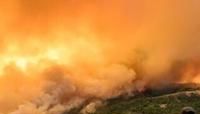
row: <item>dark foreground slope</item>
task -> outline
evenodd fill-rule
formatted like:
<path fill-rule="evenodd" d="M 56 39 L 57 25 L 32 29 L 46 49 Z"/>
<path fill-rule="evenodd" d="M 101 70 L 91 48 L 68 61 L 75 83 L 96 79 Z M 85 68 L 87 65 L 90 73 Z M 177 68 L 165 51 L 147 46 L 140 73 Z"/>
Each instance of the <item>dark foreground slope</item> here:
<path fill-rule="evenodd" d="M 156 97 L 144 97 L 146 96 L 136 98 L 134 99 L 129 99 L 125 100 L 121 99 L 117 99 L 110 101 L 104 106 L 98 109 L 95 114 L 179 114 L 182 107 L 187 106 L 191 106 L 195 108 L 199 113 L 200 111 L 200 92 L 198 91 L 194 91 L 190 92 L 181 92 L 170 94 L 165 95 Z"/>
<path fill-rule="evenodd" d="M 198 112 L 200 112 L 200 85 L 192 84 L 177 84 L 179 85 L 175 85 L 168 87 L 160 89 L 150 89 L 143 93 L 138 93 L 136 96 L 127 98 L 128 97 L 121 97 L 105 101 L 104 105 L 98 108 L 97 108 L 96 112 L 91 114 L 179 114 L 181 109 L 186 106 L 190 106 L 194 107 L 197 111 Z M 77 110 L 77 109 L 73 111 L 69 114 L 78 114 L 81 109 Z"/>

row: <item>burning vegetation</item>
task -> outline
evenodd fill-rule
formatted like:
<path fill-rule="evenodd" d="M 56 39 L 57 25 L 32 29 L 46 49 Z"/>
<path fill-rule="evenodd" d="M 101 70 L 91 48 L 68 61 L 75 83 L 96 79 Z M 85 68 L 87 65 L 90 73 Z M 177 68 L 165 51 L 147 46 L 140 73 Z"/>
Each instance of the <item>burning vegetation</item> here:
<path fill-rule="evenodd" d="M 142 0 L 138 1 L 134 0 L 0 0 L 0 93 L 0 113 L 5 114 L 61 114 L 69 111 L 75 107 L 79 107 L 84 104 L 91 101 L 98 101 L 105 100 L 123 95 L 127 95 L 131 96 L 139 92 L 143 92 L 148 88 L 160 88 L 165 87 L 173 83 L 200 83 L 200 37 L 200 12 L 199 8 L 200 2 L 196 0 L 170 0 L 156 1 Z M 89 104 L 94 110 L 96 104 Z"/>

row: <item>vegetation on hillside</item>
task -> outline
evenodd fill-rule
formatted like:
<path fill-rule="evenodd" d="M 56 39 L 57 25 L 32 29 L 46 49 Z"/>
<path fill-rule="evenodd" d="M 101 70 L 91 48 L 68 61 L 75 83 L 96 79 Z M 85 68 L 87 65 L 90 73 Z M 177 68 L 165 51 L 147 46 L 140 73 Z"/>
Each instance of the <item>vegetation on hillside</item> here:
<path fill-rule="evenodd" d="M 186 106 L 191 106 L 199 112 L 200 112 L 200 92 L 199 85 L 191 84 L 177 84 L 179 85 L 174 85 L 170 87 L 159 89 L 150 89 L 143 93 L 139 93 L 132 97 L 127 98 L 123 96 L 105 101 L 101 107 L 98 107 L 94 113 L 87 113 L 90 114 L 179 114 L 182 108 Z M 63 114 L 80 114 L 81 109 L 84 109 L 85 105 L 84 106 L 74 109 L 69 112 Z"/>

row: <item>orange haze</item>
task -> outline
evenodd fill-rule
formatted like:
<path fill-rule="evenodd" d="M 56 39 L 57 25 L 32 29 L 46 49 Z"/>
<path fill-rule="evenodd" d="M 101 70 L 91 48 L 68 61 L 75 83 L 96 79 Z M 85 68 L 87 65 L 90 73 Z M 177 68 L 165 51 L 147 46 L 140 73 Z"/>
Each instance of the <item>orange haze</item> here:
<path fill-rule="evenodd" d="M 136 91 L 143 91 L 146 86 L 153 86 L 163 85 L 171 83 L 189 83 L 191 82 L 200 83 L 200 21 L 200 2 L 197 0 L 164 0 L 160 1 L 156 0 L 76 0 L 0 0 L 0 92 L 0 113 L 8 114 L 59 114 L 81 104 L 86 100 L 91 99 L 105 99 L 117 96 L 126 93 L 130 94 Z"/>

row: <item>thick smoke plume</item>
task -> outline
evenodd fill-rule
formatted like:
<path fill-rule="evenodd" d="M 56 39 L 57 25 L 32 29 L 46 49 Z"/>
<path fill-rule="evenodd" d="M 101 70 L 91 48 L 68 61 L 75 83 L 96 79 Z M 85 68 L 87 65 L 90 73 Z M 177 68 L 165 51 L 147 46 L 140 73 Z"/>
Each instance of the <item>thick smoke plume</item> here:
<path fill-rule="evenodd" d="M 197 0 L 168 0 L 156 1 L 142 0 L 138 1 L 134 0 L 0 0 L 0 62 L 0 113 L 5 114 L 60 114 L 84 103 L 94 99 L 103 100 L 125 94 L 132 94 L 136 91 L 144 91 L 146 87 L 158 87 L 167 85 L 171 83 L 186 83 L 191 82 L 200 83 L 200 62 L 199 58 L 200 54 L 200 2 Z"/>

